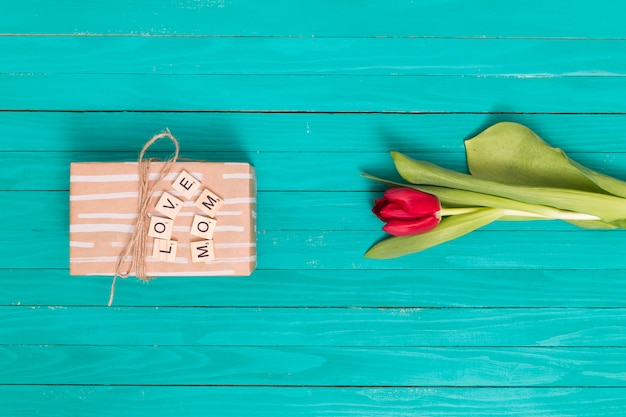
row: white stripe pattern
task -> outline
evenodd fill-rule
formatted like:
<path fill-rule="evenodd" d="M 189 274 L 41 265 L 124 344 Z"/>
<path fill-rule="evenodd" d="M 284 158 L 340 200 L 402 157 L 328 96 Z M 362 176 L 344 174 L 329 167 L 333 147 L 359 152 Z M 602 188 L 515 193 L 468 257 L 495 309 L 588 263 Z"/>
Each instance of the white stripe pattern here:
<path fill-rule="evenodd" d="M 95 194 L 73 195 L 70 196 L 70 201 L 106 200 L 113 199 L 134 198 L 138 198 L 138 192 L 120 192 L 118 193 L 107 193 Z M 245 204 L 256 203 L 256 198 L 252 197 L 246 197 L 242 198 L 230 198 L 224 200 L 224 204 Z M 153 193 L 152 197 L 160 197 L 163 193 L 163 191 L 158 191 Z M 196 202 L 190 201 L 184 202 L 184 206 L 194 206 Z M 181 196 L 181 194 L 173 190 L 169 193 L 175 196 Z M 197 192 L 198 196 L 201 193 Z"/>
<path fill-rule="evenodd" d="M 97 223 L 95 224 L 79 224 L 70 226 L 70 233 L 85 233 L 106 232 L 129 233 L 134 233 L 134 225 L 120 224 L 107 224 Z M 242 232 L 246 230 L 243 226 L 222 225 L 218 225 L 215 230 L 221 232 Z M 173 231 L 177 232 L 190 233 L 191 228 L 187 226 L 174 226 Z"/>
<path fill-rule="evenodd" d="M 248 197 L 244 198 L 232 198 L 226 199 L 224 200 L 224 204 L 228 205 L 237 204 L 243 204 L 247 203 L 248 204 L 252 203 L 256 203 L 256 198 L 252 197 Z"/>
<path fill-rule="evenodd" d="M 118 258 L 117 256 L 104 256 L 102 257 L 90 257 L 74 258 L 70 258 L 70 263 L 110 263 L 117 262 Z M 175 263 L 180 264 L 189 264 L 189 259 L 182 257 L 177 257 Z M 146 262 L 161 262 L 157 259 L 155 259 L 150 256 L 146 256 Z M 130 262 L 132 259 L 132 257 L 127 257 L 124 262 Z"/>
<path fill-rule="evenodd" d="M 209 261 L 206 261 L 203 263 L 208 264 L 229 263 L 249 262 L 253 262 L 256 261 L 256 256 L 252 256 L 248 257 L 226 258 L 221 258 Z"/>
<path fill-rule="evenodd" d="M 70 176 L 70 182 L 79 183 L 99 183 L 104 182 L 108 183 L 113 182 L 139 182 L 139 174 L 121 174 L 117 175 L 111 174 L 106 175 L 74 175 Z M 174 181 L 178 177 L 179 173 L 170 173 L 164 177 L 164 180 Z M 148 179 L 151 181 L 157 180 L 159 176 L 159 173 L 150 173 Z M 191 173 L 196 179 L 201 180 L 203 179 L 203 174 L 198 172 Z"/>
<path fill-rule="evenodd" d="M 216 232 L 242 232 L 246 229 L 242 226 L 222 225 L 217 225 L 215 229 Z M 191 227 L 185 226 L 174 226 L 173 231 L 177 232 L 190 233 L 191 231 Z"/>
<path fill-rule="evenodd" d="M 70 258 L 70 263 L 115 263 L 119 260 L 117 256 L 102 256 L 100 257 L 80 257 Z M 210 261 L 205 261 L 204 264 L 217 263 L 228 263 L 251 262 L 256 261 L 256 256 L 251 256 L 249 257 L 244 257 L 222 258 Z M 180 264 L 185 264 L 189 263 L 189 259 L 182 257 L 177 257 L 175 263 Z M 152 256 L 146 256 L 146 262 L 156 263 L 162 261 L 152 258 Z M 123 262 L 132 262 L 132 256 L 126 256 Z"/>
<path fill-rule="evenodd" d="M 134 229 L 134 225 L 116 224 L 80 224 L 76 225 L 70 225 L 70 233 L 83 233 L 106 232 L 133 233 Z"/>
<path fill-rule="evenodd" d="M 70 247 L 87 248 L 94 248 L 95 246 L 94 242 L 88 242 L 74 241 L 70 241 Z"/>
<path fill-rule="evenodd" d="M 103 200 L 115 199 L 134 198 L 138 198 L 138 192 L 120 192 L 118 193 L 108 193 L 96 194 L 74 195 L 70 195 L 70 201 L 80 201 Z"/>
<path fill-rule="evenodd" d="M 168 272 L 150 271 L 149 273 L 156 276 L 163 277 L 178 277 L 176 276 L 185 277 L 191 277 L 214 276 L 232 276 L 236 274 L 236 270 L 219 270 L 217 271 L 194 271 Z M 109 275 L 111 274 L 97 273 L 86 273 L 85 276 L 96 276 Z"/>
<path fill-rule="evenodd" d="M 239 216 L 243 214 L 243 212 L 241 211 L 221 211 L 221 209 L 218 213 L 219 216 Z M 191 217 L 199 214 L 201 213 L 195 212 L 180 212 L 177 216 L 184 217 Z"/>
<path fill-rule="evenodd" d="M 242 243 L 214 243 L 215 248 L 219 249 L 250 248 L 256 247 L 256 242 L 244 242 Z M 110 247 L 118 248 L 127 246 L 125 242 L 112 242 Z M 177 248 L 188 248 L 190 245 L 187 243 L 178 243 Z M 146 248 L 152 248 L 154 244 L 148 243 Z M 92 245 L 88 247 L 93 247 Z"/>
<path fill-rule="evenodd" d="M 77 218 L 88 219 L 135 219 L 139 216 L 136 214 L 114 213 L 79 213 Z"/>
<path fill-rule="evenodd" d="M 253 175 L 248 173 L 236 173 L 232 174 L 223 174 L 222 177 L 224 179 L 252 179 L 253 177 Z"/>

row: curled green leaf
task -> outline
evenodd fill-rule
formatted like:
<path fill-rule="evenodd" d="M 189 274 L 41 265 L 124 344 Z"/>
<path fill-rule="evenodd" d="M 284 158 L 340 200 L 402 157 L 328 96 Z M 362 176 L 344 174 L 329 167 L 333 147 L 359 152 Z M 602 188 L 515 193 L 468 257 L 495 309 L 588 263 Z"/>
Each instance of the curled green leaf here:
<path fill-rule="evenodd" d="M 474 176 L 482 179 L 515 185 L 564 188 L 597 193 L 611 194 L 626 198 L 626 182 L 594 171 L 571 159 L 561 149 L 551 147 L 530 129 L 520 124 L 508 122 L 501 122 L 490 127 L 465 143 L 469 171 Z"/>
<path fill-rule="evenodd" d="M 505 184 L 499 182 L 486 180 L 469 175 L 446 169 L 425 161 L 418 161 L 398 152 L 391 152 L 397 169 L 401 176 L 408 182 L 418 185 L 430 185 L 469 191 L 501 197 L 526 203 L 541 205 L 595 216 L 605 221 L 610 222 L 626 218 L 626 199 L 610 195 L 592 192 L 569 189 L 548 187 L 534 187 Z"/>

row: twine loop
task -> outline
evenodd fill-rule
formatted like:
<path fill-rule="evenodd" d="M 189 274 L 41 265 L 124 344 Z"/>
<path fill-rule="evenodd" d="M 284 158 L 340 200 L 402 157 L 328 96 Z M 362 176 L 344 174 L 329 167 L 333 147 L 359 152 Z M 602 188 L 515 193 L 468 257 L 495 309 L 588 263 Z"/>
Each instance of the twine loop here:
<path fill-rule="evenodd" d="M 112 284 L 108 306 L 112 305 L 117 277 L 126 278 L 132 274 L 141 280 L 147 281 L 153 278 L 147 275 L 146 267 L 147 243 L 147 223 L 150 200 L 158 185 L 171 171 L 173 164 L 177 161 L 179 152 L 179 145 L 177 140 L 167 128 L 166 131 L 152 137 L 143 147 L 139 155 L 138 164 L 139 183 L 138 208 L 138 215 L 132 236 L 119 256 L 116 265 L 115 273 Z M 158 159 L 143 159 L 146 152 L 158 139 L 169 138 L 176 148 L 172 157 L 165 162 L 155 182 L 151 185 L 149 179 L 150 163 Z M 129 263 L 128 269 L 124 269 L 124 265 Z"/>

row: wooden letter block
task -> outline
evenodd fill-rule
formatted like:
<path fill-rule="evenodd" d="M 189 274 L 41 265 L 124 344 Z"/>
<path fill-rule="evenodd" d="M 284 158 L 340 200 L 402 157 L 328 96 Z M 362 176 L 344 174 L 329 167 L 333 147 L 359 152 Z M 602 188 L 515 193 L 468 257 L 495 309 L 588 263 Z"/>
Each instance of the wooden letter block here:
<path fill-rule="evenodd" d="M 170 262 L 176 262 L 177 242 L 175 241 L 155 238 L 153 248 L 153 258 L 161 261 Z"/>
<path fill-rule="evenodd" d="M 175 219 L 183 205 L 183 201 L 164 191 L 157 204 L 155 209 L 162 214 L 166 216 L 171 219 Z"/>
<path fill-rule="evenodd" d="M 195 215 L 193 221 L 190 233 L 194 236 L 207 240 L 212 239 L 217 225 L 217 220 L 211 218 L 198 215 Z"/>
<path fill-rule="evenodd" d="M 195 203 L 195 206 L 201 210 L 206 214 L 211 217 L 215 217 L 217 212 L 223 203 L 222 199 L 208 189 L 205 189 Z"/>
<path fill-rule="evenodd" d="M 200 187 L 201 183 L 187 172 L 183 170 L 179 176 L 177 177 L 172 186 L 175 190 L 179 192 L 187 199 L 191 199 L 193 195 Z"/>
<path fill-rule="evenodd" d="M 207 261 L 210 260 L 214 260 L 215 256 L 213 242 L 212 240 L 207 240 L 205 241 L 190 242 L 191 254 L 191 258 L 194 263 Z"/>
<path fill-rule="evenodd" d="M 172 234 L 174 223 L 175 222 L 171 219 L 160 217 L 152 216 L 150 220 L 150 224 L 148 232 L 148 236 L 161 239 L 169 240 Z"/>

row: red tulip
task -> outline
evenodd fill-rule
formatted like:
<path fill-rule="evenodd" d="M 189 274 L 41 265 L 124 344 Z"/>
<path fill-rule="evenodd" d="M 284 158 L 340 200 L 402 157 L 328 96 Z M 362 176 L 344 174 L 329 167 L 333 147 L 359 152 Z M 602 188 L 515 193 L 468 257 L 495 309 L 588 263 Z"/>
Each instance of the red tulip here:
<path fill-rule="evenodd" d="M 387 223 L 382 229 L 389 234 L 397 236 L 402 236 L 413 235 L 423 233 L 433 229 L 439 224 L 440 218 L 439 213 L 441 209 L 441 205 L 437 197 L 411 188 L 391 188 L 384 193 L 384 197 L 375 201 L 375 205 L 372 211 L 380 219 Z"/>

